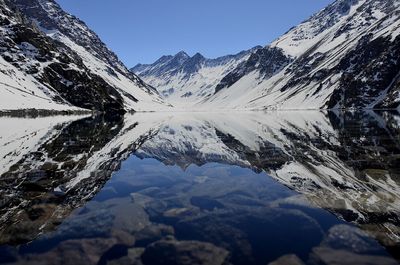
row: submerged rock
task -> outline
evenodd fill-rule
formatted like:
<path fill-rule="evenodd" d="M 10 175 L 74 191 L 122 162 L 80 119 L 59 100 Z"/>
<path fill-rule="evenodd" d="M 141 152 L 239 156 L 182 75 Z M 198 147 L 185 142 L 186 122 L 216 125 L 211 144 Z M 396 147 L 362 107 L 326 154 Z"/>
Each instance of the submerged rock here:
<path fill-rule="evenodd" d="M 229 253 L 227 250 L 217 247 L 213 244 L 195 241 L 178 241 L 171 239 L 173 240 L 166 240 L 158 241 L 150 245 L 145 251 L 142 256 L 142 260 L 145 265 L 151 265 L 155 264 L 164 265 L 219 265 L 226 264 L 225 261 Z"/>

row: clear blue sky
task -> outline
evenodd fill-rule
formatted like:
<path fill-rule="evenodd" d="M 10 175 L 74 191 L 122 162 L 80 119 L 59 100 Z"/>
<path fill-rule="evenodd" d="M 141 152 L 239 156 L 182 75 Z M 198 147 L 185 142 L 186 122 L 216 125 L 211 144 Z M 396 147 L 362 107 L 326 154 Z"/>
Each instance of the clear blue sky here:
<path fill-rule="evenodd" d="M 75 15 L 87 23 L 120 58 L 129 68 L 139 63 L 151 63 L 163 55 L 174 54 L 182 50 L 191 55 L 198 52 L 209 58 L 230 54 L 259 45 L 266 45 L 292 27 L 332 2 L 332 0 L 191 0 L 56 0 L 67 11 Z"/>

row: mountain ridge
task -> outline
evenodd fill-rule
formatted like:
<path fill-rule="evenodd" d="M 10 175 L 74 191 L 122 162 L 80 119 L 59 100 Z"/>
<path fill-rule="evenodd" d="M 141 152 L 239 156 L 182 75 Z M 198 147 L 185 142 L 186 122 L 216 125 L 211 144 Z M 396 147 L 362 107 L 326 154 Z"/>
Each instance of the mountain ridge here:
<path fill-rule="evenodd" d="M 211 59 L 204 56 L 199 52 L 190 57 L 186 52 L 181 51 L 174 55 L 166 55 L 161 57 L 152 64 L 138 64 L 129 71 L 135 73 L 148 83 L 157 88 L 160 94 L 162 94 L 171 104 L 181 106 L 181 99 L 189 100 L 194 104 L 203 98 L 212 95 L 214 91 L 214 87 L 221 81 L 221 79 L 238 65 L 247 59 L 253 51 L 262 48 L 262 46 L 256 46 L 249 50 L 243 50 L 236 54 L 223 56 Z"/>

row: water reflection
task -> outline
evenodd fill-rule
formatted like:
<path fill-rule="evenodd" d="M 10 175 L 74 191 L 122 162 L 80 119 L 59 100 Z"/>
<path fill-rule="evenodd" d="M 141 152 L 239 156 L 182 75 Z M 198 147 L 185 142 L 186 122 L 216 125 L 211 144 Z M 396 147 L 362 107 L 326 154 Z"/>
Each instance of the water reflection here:
<path fill-rule="evenodd" d="M 278 112 L 268 113 L 203 114 L 137 114 L 121 118 L 109 117 L 17 119 L 13 118 L 2 118 L 0 136 L 1 155 L 0 204 L 0 262 L 50 264 L 267 264 L 274 261 L 278 264 L 397 264 L 388 253 L 398 259 L 399 241 L 400 191 L 399 187 L 400 159 L 400 119 L 397 114 L 368 112 L 363 113 Z"/>

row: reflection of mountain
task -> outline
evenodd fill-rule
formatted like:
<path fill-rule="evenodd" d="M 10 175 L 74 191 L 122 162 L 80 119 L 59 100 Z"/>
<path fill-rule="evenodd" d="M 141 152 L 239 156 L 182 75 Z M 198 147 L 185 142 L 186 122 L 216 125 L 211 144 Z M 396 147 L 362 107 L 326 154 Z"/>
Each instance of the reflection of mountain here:
<path fill-rule="evenodd" d="M 11 152 L 3 158 L 0 187 L 0 192 L 2 199 L 0 207 L 0 227 L 1 243 L 18 243 L 30 241 L 42 232 L 53 230 L 74 209 L 82 205 L 96 194 L 109 179 L 113 171 L 117 170 L 121 162 L 154 132 L 147 126 L 152 122 L 139 122 L 131 117 L 121 118 L 90 117 L 68 123 L 53 125 L 68 119 L 64 118 L 51 118 L 35 120 L 27 120 L 27 124 L 35 122 L 35 126 L 25 126 L 30 129 L 21 132 L 17 131 L 8 135 L 2 134 L 1 150 L 11 144 L 20 151 Z M 3 119 L 1 124 L 10 129 L 19 127 L 14 126 L 26 120 Z"/>
<path fill-rule="evenodd" d="M 8 118 L 1 117 L 0 138 L 0 158 L 1 156 L 0 165 L 0 174 L 2 174 L 10 168 L 15 163 L 25 155 L 34 149 L 38 145 L 53 137 L 66 124 L 80 118 L 75 116 L 72 117 L 62 116 L 50 117 L 34 119 Z M 22 123 L 25 126 L 21 126 Z"/>
<path fill-rule="evenodd" d="M 398 245 L 400 233 L 399 226 L 400 207 L 399 166 L 400 145 L 399 137 L 399 118 L 386 112 L 381 115 L 374 113 L 336 115 L 332 112 L 328 115 L 319 112 L 287 113 L 280 113 L 236 114 L 232 115 L 222 114 L 186 116 L 171 117 L 167 124 L 163 125 L 155 137 L 141 146 L 137 153 L 139 157 L 154 157 L 167 164 L 177 164 L 186 169 L 191 164 L 201 165 L 210 162 L 219 162 L 245 166 L 258 170 L 264 170 L 285 185 L 305 195 L 316 205 L 327 209 L 344 219 L 359 224 L 387 245 L 392 246 Z"/>
<path fill-rule="evenodd" d="M 0 187 L 1 201 L 0 237 L 2 243 L 18 243 L 32 240 L 40 233 L 54 230 L 72 210 L 82 205 L 99 191 L 126 158 L 134 151 L 139 158 L 154 158 L 168 165 L 177 165 L 186 170 L 193 164 L 202 165 L 213 162 L 250 168 L 256 172 L 265 171 L 281 183 L 302 194 L 314 205 L 327 209 L 343 219 L 356 223 L 395 252 L 399 244 L 400 189 L 399 184 L 400 160 L 399 117 L 389 113 L 376 113 L 350 114 L 311 112 L 270 112 L 272 113 L 194 114 L 137 114 L 119 119 L 108 119 L 103 117 L 87 118 L 75 121 L 63 117 L 53 121 L 49 129 L 38 129 L 17 134 L 13 138 L 2 132 L 0 152 L 2 156 Z M 21 149 L 20 153 L 4 151 L 10 142 Z M 203 206 L 211 202 L 204 196 L 192 203 Z M 5 119 L 4 124 L 11 128 L 15 120 Z M 170 180 L 172 189 L 176 182 Z M 152 195 L 154 190 L 148 189 Z"/>

